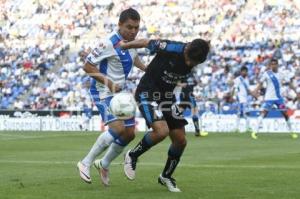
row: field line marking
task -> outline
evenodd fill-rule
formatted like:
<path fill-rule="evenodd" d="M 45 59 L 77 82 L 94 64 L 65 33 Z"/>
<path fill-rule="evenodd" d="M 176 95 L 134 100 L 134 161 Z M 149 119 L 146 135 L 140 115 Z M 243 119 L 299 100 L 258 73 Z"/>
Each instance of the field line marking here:
<path fill-rule="evenodd" d="M 215 164 L 198 164 L 200 165 L 183 163 L 179 165 L 180 167 L 193 168 L 221 168 L 242 169 L 300 169 L 300 166 L 280 165 L 235 165 Z M 0 164 L 40 164 L 61 165 L 72 165 L 76 166 L 76 162 L 74 161 L 50 161 L 20 160 L 1 160 L 0 158 Z M 156 166 L 163 167 L 165 163 L 145 162 L 141 162 L 137 165 L 146 166 Z M 124 163 L 122 162 L 113 162 L 112 165 L 121 165 Z"/>
<path fill-rule="evenodd" d="M 85 133 L 79 134 L 64 134 L 50 135 L 46 135 L 40 134 L 35 136 L 33 135 L 27 135 L 21 134 L 23 135 L 17 134 L 6 134 L 0 133 L 0 141 L 3 140 L 14 140 L 31 139 L 37 139 L 52 138 L 61 137 L 76 136 L 80 137 L 83 136 L 94 135 L 92 134 L 83 134 Z"/>

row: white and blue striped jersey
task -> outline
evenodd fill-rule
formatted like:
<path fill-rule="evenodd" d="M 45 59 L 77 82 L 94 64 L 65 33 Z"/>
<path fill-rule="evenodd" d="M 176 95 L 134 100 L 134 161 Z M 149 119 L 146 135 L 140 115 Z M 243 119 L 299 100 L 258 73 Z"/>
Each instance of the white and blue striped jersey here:
<path fill-rule="evenodd" d="M 89 54 L 86 59 L 86 63 L 87 62 L 98 67 L 101 74 L 103 74 L 113 82 L 123 87 L 127 78 L 133 66 L 134 61 L 137 55 L 136 49 L 123 50 L 117 45 L 122 39 L 121 35 L 116 31 L 112 32 L 106 39 L 101 40 L 93 50 Z M 99 95 L 100 99 L 102 99 L 113 95 L 107 86 L 99 82 L 92 78 L 91 86 L 90 90 L 91 94 L 95 94 Z"/>
<path fill-rule="evenodd" d="M 237 99 L 239 103 L 246 103 L 248 102 L 249 88 L 249 80 L 242 77 L 242 76 L 238 76 L 240 77 L 235 78 L 234 82 L 234 86 L 235 92 L 237 95 Z"/>
<path fill-rule="evenodd" d="M 266 88 L 264 101 L 270 100 L 277 100 L 282 99 L 281 90 L 281 82 L 282 78 L 279 73 L 275 73 L 271 70 L 266 70 L 268 71 L 264 72 L 260 80 L 261 83 L 266 83 Z"/>

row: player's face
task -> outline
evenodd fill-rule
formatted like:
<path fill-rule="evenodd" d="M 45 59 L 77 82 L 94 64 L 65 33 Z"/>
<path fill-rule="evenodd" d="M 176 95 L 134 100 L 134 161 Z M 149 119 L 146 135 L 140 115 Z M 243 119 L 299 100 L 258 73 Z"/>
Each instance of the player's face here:
<path fill-rule="evenodd" d="M 272 61 L 270 64 L 270 67 L 272 71 L 277 72 L 278 70 L 278 63 L 276 61 Z"/>
<path fill-rule="evenodd" d="M 195 61 L 189 58 L 187 51 L 188 52 L 189 45 L 187 45 L 184 51 L 185 64 L 192 68 L 193 67 L 199 64 L 201 63 L 199 61 Z"/>
<path fill-rule="evenodd" d="M 186 65 L 187 65 L 192 68 L 193 67 L 194 67 L 199 64 L 201 64 L 199 62 L 191 60 L 188 56 L 185 55 L 185 61 Z"/>
<path fill-rule="evenodd" d="M 121 35 L 124 39 L 125 40 L 130 41 L 134 40 L 139 30 L 139 26 L 140 22 L 139 20 L 135 20 L 129 19 L 122 23 L 119 23 L 119 31 Z"/>
<path fill-rule="evenodd" d="M 248 73 L 247 70 L 241 70 L 241 76 L 246 77 Z"/>

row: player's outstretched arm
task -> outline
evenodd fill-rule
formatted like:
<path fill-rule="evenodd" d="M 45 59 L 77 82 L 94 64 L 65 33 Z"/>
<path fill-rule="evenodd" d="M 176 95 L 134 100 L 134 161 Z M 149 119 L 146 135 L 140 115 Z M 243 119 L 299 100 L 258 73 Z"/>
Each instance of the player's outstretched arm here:
<path fill-rule="evenodd" d="M 119 46 L 123 49 L 129 49 L 146 48 L 148 45 L 150 40 L 148 39 L 136 39 L 138 40 L 134 40 L 129 42 L 124 41 L 120 41 Z"/>

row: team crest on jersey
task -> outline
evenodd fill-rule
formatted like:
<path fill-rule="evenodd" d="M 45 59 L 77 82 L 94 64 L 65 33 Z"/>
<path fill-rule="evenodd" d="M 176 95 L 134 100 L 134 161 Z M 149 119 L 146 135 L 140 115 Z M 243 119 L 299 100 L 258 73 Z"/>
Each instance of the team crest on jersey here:
<path fill-rule="evenodd" d="M 167 45 L 167 42 L 161 42 L 159 45 L 160 50 L 161 49 L 165 49 Z"/>
<path fill-rule="evenodd" d="M 104 43 L 100 42 L 98 46 L 99 49 L 103 49 L 103 51 L 106 47 L 106 45 Z"/>
<path fill-rule="evenodd" d="M 92 54 L 96 57 L 100 56 L 102 52 L 103 52 L 106 47 L 107 46 L 103 43 L 100 43 L 92 52 Z"/>

